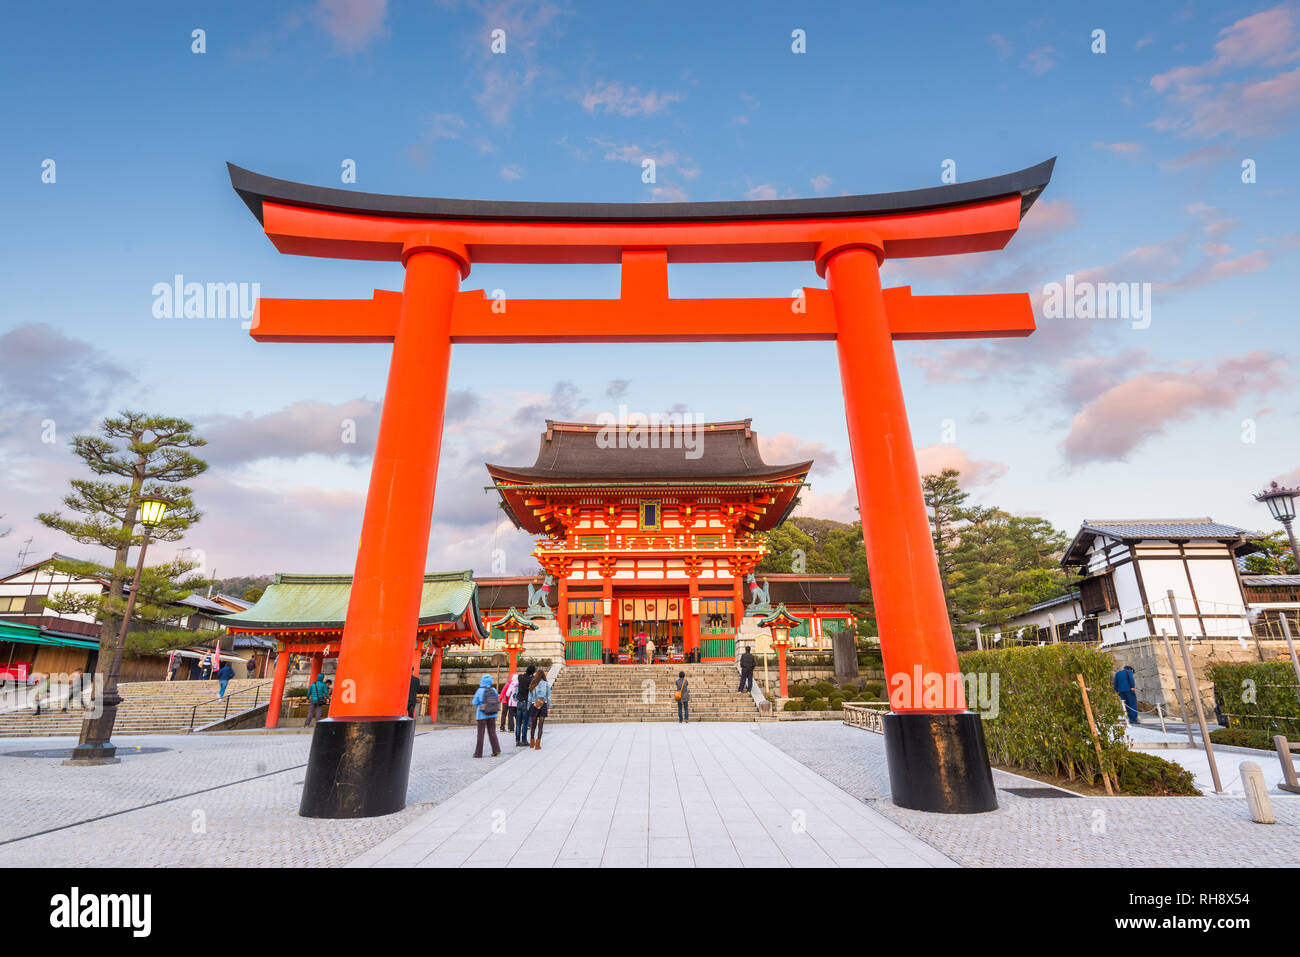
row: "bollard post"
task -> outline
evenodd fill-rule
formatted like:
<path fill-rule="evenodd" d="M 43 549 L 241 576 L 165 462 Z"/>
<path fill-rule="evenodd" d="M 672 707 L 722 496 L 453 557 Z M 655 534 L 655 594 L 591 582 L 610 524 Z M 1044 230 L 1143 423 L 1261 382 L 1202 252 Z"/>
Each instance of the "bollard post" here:
<path fill-rule="evenodd" d="M 1240 764 L 1240 773 L 1247 803 L 1252 819 L 1255 823 L 1270 824 L 1275 823 L 1274 813 L 1262 770 L 1256 762 L 1246 761 Z"/>

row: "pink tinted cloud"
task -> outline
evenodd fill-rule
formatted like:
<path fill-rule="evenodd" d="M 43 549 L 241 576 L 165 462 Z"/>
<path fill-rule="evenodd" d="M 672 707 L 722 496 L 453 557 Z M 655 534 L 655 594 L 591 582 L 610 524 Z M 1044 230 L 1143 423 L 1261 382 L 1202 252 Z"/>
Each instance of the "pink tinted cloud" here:
<path fill-rule="evenodd" d="M 311 18 L 331 36 L 337 49 L 347 53 L 357 53 L 367 48 L 376 39 L 386 33 L 385 20 L 387 9 L 387 0 L 318 0 Z"/>
<path fill-rule="evenodd" d="M 1175 423 L 1191 420 L 1199 415 L 1233 408 L 1245 395 L 1258 395 L 1285 387 L 1288 358 L 1261 350 L 1256 350 L 1209 367 L 1193 366 L 1184 370 L 1153 370 L 1141 372 L 1111 386 L 1089 401 L 1076 413 L 1061 447 L 1068 464 L 1077 465 L 1097 461 L 1125 461 L 1131 453 Z"/>
<path fill-rule="evenodd" d="M 1005 475 L 1009 468 L 1006 464 L 997 461 L 972 459 L 968 453 L 956 446 L 939 444 L 916 449 L 919 470 L 921 475 L 937 474 L 947 468 L 958 470 L 964 487 L 990 484 Z"/>

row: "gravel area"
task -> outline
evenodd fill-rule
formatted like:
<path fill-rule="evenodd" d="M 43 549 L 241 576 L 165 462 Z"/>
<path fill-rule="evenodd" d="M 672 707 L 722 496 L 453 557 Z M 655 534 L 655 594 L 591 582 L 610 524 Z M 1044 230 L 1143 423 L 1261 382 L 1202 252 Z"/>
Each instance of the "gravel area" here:
<path fill-rule="evenodd" d="M 941 815 L 900 809 L 891 803 L 882 736 L 834 723 L 755 725 L 755 733 L 955 861 L 966 866 L 1212 867 L 1295 866 L 1300 862 L 1300 796 L 1272 796 L 1276 825 L 1254 824 L 1241 796 L 1152 798 L 1124 797 L 1023 797 L 1006 790 L 1010 787 L 1043 787 L 1039 783 L 994 770 L 1000 806 L 997 811 L 980 815 Z"/>

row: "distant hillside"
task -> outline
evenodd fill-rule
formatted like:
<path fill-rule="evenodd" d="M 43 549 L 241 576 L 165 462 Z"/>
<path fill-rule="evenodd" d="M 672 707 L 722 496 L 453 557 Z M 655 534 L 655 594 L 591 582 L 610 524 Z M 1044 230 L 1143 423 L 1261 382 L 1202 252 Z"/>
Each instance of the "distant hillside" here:
<path fill-rule="evenodd" d="M 213 593 L 223 593 L 236 598 L 246 599 L 246 593 L 255 589 L 255 595 L 247 600 L 254 600 L 274 581 L 274 576 L 268 575 L 224 578 L 216 581 Z"/>

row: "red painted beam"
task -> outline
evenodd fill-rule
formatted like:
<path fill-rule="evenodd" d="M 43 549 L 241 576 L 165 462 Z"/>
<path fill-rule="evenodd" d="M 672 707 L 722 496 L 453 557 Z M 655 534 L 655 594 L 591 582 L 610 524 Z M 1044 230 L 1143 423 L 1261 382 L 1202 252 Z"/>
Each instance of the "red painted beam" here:
<path fill-rule="evenodd" d="M 492 343 L 695 341 L 828 341 L 836 339 L 836 322 L 828 291 L 805 287 L 803 299 L 670 299 L 649 295 L 632 300 L 491 300 L 481 290 L 460 292 L 455 299 L 451 324 L 453 343 Z M 1028 294 L 913 296 L 906 286 L 883 291 L 893 340 L 1026 336 L 1036 328 Z M 258 304 L 250 334 L 257 340 L 281 342 L 392 342 L 400 307 L 401 293 L 376 290 L 371 300 L 262 299 Z M 628 285 L 636 290 L 653 281 L 653 272 L 636 270 Z"/>

